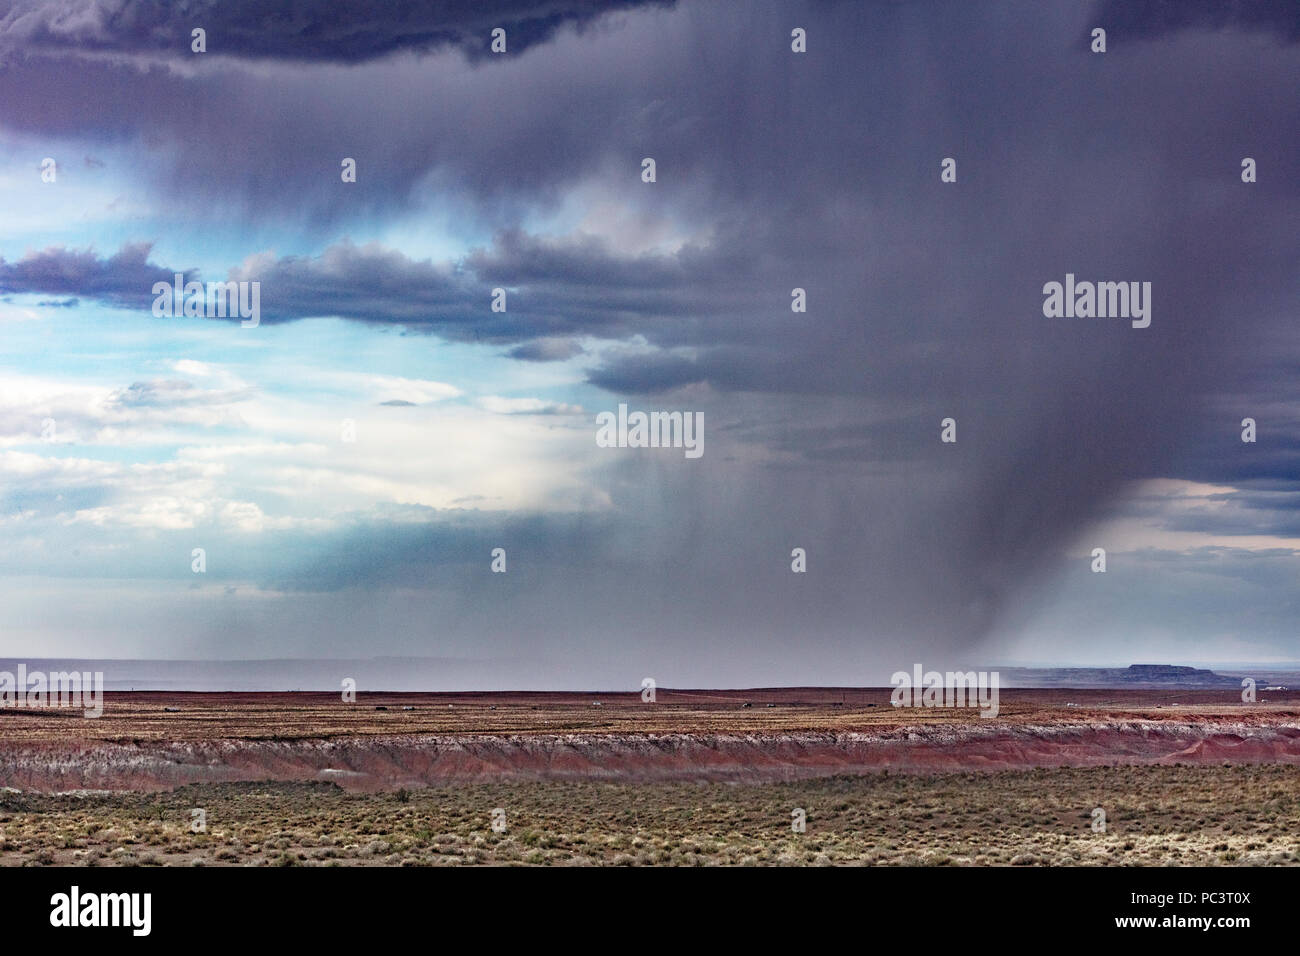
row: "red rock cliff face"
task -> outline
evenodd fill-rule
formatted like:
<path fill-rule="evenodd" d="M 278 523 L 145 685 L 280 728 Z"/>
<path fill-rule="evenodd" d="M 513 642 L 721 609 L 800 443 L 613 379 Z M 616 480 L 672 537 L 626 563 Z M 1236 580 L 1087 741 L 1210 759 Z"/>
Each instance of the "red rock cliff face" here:
<path fill-rule="evenodd" d="M 78 790 L 160 790 L 200 782 L 331 779 L 348 789 L 369 790 L 462 782 L 580 779 L 637 782 L 692 779 L 760 781 L 871 771 L 934 772 L 1144 763 L 1300 763 L 1300 724 L 1226 721 L 1192 722 L 1134 720 L 1009 726 L 980 723 L 965 725 L 898 727 L 876 733 L 412 735 L 284 741 L 222 739 L 198 742 L 88 743 L 0 742 L 0 785 L 47 792 Z"/>

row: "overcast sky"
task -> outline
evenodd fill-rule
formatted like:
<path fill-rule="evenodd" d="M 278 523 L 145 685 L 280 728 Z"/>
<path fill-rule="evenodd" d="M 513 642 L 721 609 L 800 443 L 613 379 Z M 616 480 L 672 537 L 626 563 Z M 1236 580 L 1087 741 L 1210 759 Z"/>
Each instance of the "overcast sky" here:
<path fill-rule="evenodd" d="M 151 4 L 17 1 L 0 18 L 0 656 L 189 658 L 426 656 L 484 661 L 483 680 L 523 686 L 602 687 L 879 683 L 913 664 L 1276 661 L 1300 658 L 1300 268 L 1300 7 L 1295 2 L 599 3 L 578 0 L 348 5 L 324 2 Z M 618 407 L 702 413 L 705 451 L 597 447 L 596 415 Z M 260 282 L 261 322 L 153 315 L 153 284 L 185 278 Z M 1149 328 L 1122 318 L 1045 317 L 1043 286 L 1081 281 L 1151 282 Z M 791 311 L 791 289 L 806 289 L 807 312 Z M 1241 441 L 1243 417 L 1257 420 L 1257 442 Z M 794 547 L 807 550 L 807 573 L 791 571 Z M 492 573 L 492 549 L 505 548 L 507 573 Z M 941 442 L 942 419 L 956 419 L 956 443 Z M 943 159 L 956 159 L 956 183 L 940 180 Z M 341 181 L 343 158 L 356 160 L 356 183 Z M 192 52 L 192 29 L 206 30 L 206 53 Z M 492 289 L 507 290 L 506 311 L 492 312 Z"/>

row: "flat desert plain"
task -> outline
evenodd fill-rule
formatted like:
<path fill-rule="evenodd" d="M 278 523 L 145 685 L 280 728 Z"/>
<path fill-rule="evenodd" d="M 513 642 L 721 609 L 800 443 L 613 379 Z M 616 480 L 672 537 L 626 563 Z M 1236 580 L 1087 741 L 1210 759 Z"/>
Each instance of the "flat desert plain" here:
<path fill-rule="evenodd" d="M 1248 705 L 1230 690 L 1002 690 L 998 717 L 986 719 L 973 709 L 891 707 L 889 689 L 659 690 L 652 704 L 636 693 L 527 693 L 361 694 L 350 704 L 335 693 L 108 693 L 98 719 L 70 709 L 0 710 L 0 862 L 9 865 L 740 865 L 785 864 L 1041 865 L 1294 864 L 1300 861 L 1300 692 L 1272 692 Z"/>

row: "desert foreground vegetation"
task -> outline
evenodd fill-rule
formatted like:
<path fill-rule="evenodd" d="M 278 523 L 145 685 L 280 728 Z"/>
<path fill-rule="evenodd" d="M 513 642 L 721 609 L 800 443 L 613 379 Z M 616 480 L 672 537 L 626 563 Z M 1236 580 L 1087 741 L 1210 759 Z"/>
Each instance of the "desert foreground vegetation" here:
<path fill-rule="evenodd" d="M 205 866 L 742 865 L 1294 865 L 1300 861 L 1300 767 L 1278 765 L 1177 765 L 1034 769 L 985 773 L 875 773 L 775 783 L 545 781 L 473 784 L 366 793 L 349 792 L 330 782 L 196 784 L 161 793 L 0 794 L 0 862 L 6 865 Z M 806 815 L 805 832 L 794 833 L 792 813 L 800 808 Z M 1099 809 L 1105 813 L 1105 830 L 1096 829 Z M 200 809 L 205 829 L 194 833 Z"/>

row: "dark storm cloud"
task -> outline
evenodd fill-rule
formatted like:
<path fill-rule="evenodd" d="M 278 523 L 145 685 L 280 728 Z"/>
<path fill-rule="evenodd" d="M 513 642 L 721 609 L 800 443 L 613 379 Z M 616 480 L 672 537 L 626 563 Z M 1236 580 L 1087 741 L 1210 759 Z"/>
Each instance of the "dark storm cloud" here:
<path fill-rule="evenodd" d="M 228 279 L 261 281 L 264 321 L 276 321 L 331 316 L 386 323 L 428 324 L 455 338 L 459 327 L 468 326 L 485 313 L 488 296 L 487 290 L 445 268 L 409 259 L 396 251 L 372 245 L 360 247 L 344 242 L 315 257 L 257 257 L 252 264 L 231 269 Z M 0 259 L 0 290 L 12 293 L 71 293 L 126 308 L 151 308 L 154 301 L 153 285 L 161 281 L 173 288 L 176 272 L 188 281 L 206 281 L 197 270 L 170 269 L 148 261 L 151 243 L 132 243 L 108 258 L 99 258 L 94 251 L 54 247 L 30 254 L 12 264 Z"/>
<path fill-rule="evenodd" d="M 272 322 L 319 316 L 334 316 L 365 321 L 420 325 L 429 324 L 446 332 L 451 338 L 464 337 L 474 322 L 487 316 L 488 293 L 475 294 L 479 287 L 472 280 L 427 261 L 415 261 L 396 251 L 375 245 L 355 246 L 347 242 L 328 248 L 320 257 L 259 258 L 254 262 L 230 271 L 231 279 L 261 282 L 263 320 Z"/>
<path fill-rule="evenodd" d="M 712 256 L 687 250 L 671 255 L 616 258 L 597 240 L 541 244 L 515 231 L 455 263 L 411 259 L 396 250 L 376 244 L 337 243 L 315 257 L 258 255 L 228 271 L 227 280 L 260 282 L 261 319 L 270 323 L 331 316 L 375 324 L 397 324 L 454 340 L 505 343 L 540 340 L 514 357 L 541 362 L 573 357 L 583 349 L 565 336 L 584 335 L 623 338 L 642 331 L 661 344 L 697 340 L 699 318 L 740 308 L 758 297 L 728 277 Z M 12 293 L 77 293 L 82 296 L 125 307 L 152 305 L 154 281 L 172 283 L 177 271 L 189 281 L 219 280 L 193 270 L 170 269 L 148 262 L 150 243 L 133 243 L 106 259 L 89 252 L 53 247 L 8 265 L 0 259 L 0 289 Z M 508 288 L 508 310 L 494 313 L 491 308 L 493 288 Z"/>
<path fill-rule="evenodd" d="M 590 374 L 587 381 L 607 390 L 624 394 L 656 394 L 686 385 L 703 381 L 705 376 L 695 361 L 669 356 L 650 355 L 624 358 L 608 363 Z"/>
<path fill-rule="evenodd" d="M 1096 7 L 1092 22 L 1107 29 L 1109 37 L 1151 40 L 1182 30 L 1216 31 L 1229 29 L 1266 32 L 1287 43 L 1300 42 L 1300 5 L 1276 0 L 1102 0 Z"/>
<path fill-rule="evenodd" d="M 638 619 L 647 626 L 668 595 L 687 634 L 693 607 L 720 629 L 728 620 L 850 647 L 864 634 L 919 635 L 946 647 L 981 637 L 1067 543 L 1135 478 L 1190 475 L 1218 429 L 1235 438 L 1215 403 L 1250 388 L 1261 350 L 1280 329 L 1293 342 L 1300 179 L 1297 50 L 1201 19 L 1164 27 L 1156 5 L 1113 10 L 1144 42 L 1126 46 L 1112 26 L 1110 53 L 1091 55 L 1085 38 L 1096 11 L 1069 4 L 693 4 L 631 13 L 608 31 L 561 31 L 523 56 L 466 67 L 457 57 L 383 61 L 357 69 L 268 65 L 264 70 L 199 65 L 186 76 L 95 62 L 70 77 L 38 58 L 7 66 L 0 90 L 0 122 L 20 129 L 169 144 L 152 159 L 162 195 L 257 221 L 303 216 L 316 228 L 383 218 L 431 196 L 498 238 L 454 268 L 412 260 L 396 250 L 338 243 L 317 258 L 258 259 L 231 275 L 262 280 L 266 321 L 330 314 L 521 347 L 567 337 L 644 338 L 650 347 L 602 349 L 588 380 L 616 395 L 688 396 L 741 447 L 779 459 L 772 468 L 708 463 L 691 472 L 640 461 L 613 468 L 612 500 L 627 522 L 599 530 L 623 541 L 655 540 L 627 559 L 629 583 L 608 581 L 604 552 L 576 530 L 514 528 L 526 542 L 550 542 L 565 581 L 605 581 L 582 595 L 589 615 L 607 621 L 639 590 L 649 595 Z M 521 220 L 554 211 L 573 188 L 594 184 L 637 213 L 654 212 L 693 238 L 673 254 L 623 255 L 597 239 L 555 239 L 525 233 Z M 1152 326 L 1134 330 L 1126 320 L 1045 318 L 1042 287 L 1072 272 L 1081 280 L 1151 281 Z M 343 580 L 363 566 L 379 579 L 408 580 L 402 557 L 430 547 L 482 561 L 483 544 L 412 538 L 336 546 L 306 578 Z M 789 547 L 810 540 L 817 556 L 805 603 L 789 599 Z M 1213 454 L 1242 474 L 1252 449 L 1223 445 Z M 338 183 L 338 156 L 359 158 L 357 190 Z M 808 27 L 809 53 L 789 52 L 790 26 Z M 489 288 L 510 289 L 508 313 L 488 312 Z M 940 419 L 957 419 L 958 444 L 939 443 Z M 1240 182 L 1241 157 L 1259 161 L 1259 183 Z M 639 181 L 641 157 L 658 159 L 658 182 Z M 957 158 L 958 182 L 940 183 L 939 161 Z M 791 313 L 791 288 L 807 289 L 808 312 Z M 772 561 L 748 577 L 737 569 L 753 554 Z M 1294 383 L 1279 381 L 1272 399 L 1296 397 Z M 1290 467 L 1278 456 L 1260 474 Z"/>
<path fill-rule="evenodd" d="M 427 0 L 401 3 L 372 0 L 342 4 L 329 0 L 299 0 L 267 3 L 245 0 L 204 0 L 183 4 L 126 0 L 16 0 L 0 19 L 0 50 L 82 55 L 81 53 L 189 57 L 192 28 L 206 29 L 208 54 L 242 58 L 358 63 L 402 51 L 421 53 L 453 45 L 472 57 L 487 54 L 491 29 L 506 28 L 509 51 L 518 52 L 545 41 L 562 25 L 582 25 L 606 13 L 651 4 L 666 5 L 674 0 Z"/>
<path fill-rule="evenodd" d="M 79 251 L 56 247 L 29 253 L 17 261 L 7 262 L 0 257 L 0 291 L 11 293 L 41 293 L 80 296 L 127 308 L 149 307 L 153 300 L 151 289 L 156 281 L 173 282 L 175 273 L 148 261 L 152 243 L 133 243 L 125 245 L 114 255 L 102 259 L 91 249 Z M 74 299 L 58 305 L 76 304 Z M 185 273 L 188 281 L 193 273 Z"/>
<path fill-rule="evenodd" d="M 799 190 L 796 175 L 807 154 L 787 139 L 819 124 L 833 124 L 842 95 L 820 96 L 834 81 L 834 63 L 826 60 L 792 71 L 786 43 L 788 14 L 772 6 L 740 19 L 702 6 L 679 15 L 656 6 L 615 19 L 609 29 L 576 36 L 566 28 L 547 46 L 469 66 L 456 56 L 387 60 L 358 68 L 273 61 L 255 66 L 193 57 L 180 64 L 148 68 L 107 60 L 68 65 L 56 56 L 9 57 L 0 66 L 0 124 L 36 136 L 56 134 L 148 147 L 132 177 L 148 176 L 185 213 L 224 220 L 293 220 L 317 230 L 409 210 L 414 201 L 430 202 L 494 229 L 516 226 L 521 214 L 554 202 L 578 179 L 616 177 L 639 189 L 640 161 L 652 145 L 666 167 L 653 202 L 695 205 L 700 218 L 721 224 L 719 200 L 742 203 L 756 160 L 781 175 L 764 177 L 768 191 Z M 737 118 L 726 89 L 777 82 L 778 97 L 747 102 L 748 117 Z M 849 146 L 833 133 L 812 170 L 846 164 Z M 357 159 L 358 181 L 342 189 L 338 165 L 344 156 Z M 789 107 L 796 102 L 810 115 L 791 124 Z M 822 182 L 807 199 L 829 202 Z M 782 155 L 763 157 L 772 142 Z M 705 49 L 692 36 L 708 37 Z"/>
<path fill-rule="evenodd" d="M 1215 508 L 1191 509 L 1167 519 L 1161 526 L 1169 530 L 1228 536 L 1253 535 L 1287 538 L 1300 538 L 1300 488 L 1289 494 L 1274 493 L 1265 495 L 1253 494 L 1249 492 L 1220 496 L 1212 501 L 1220 505 L 1227 503 L 1231 505 L 1230 509 Z"/>
<path fill-rule="evenodd" d="M 1255 443 L 1242 443 L 1240 418 L 1217 421 L 1218 429 L 1205 428 L 1186 446 L 1185 464 L 1180 470 L 1182 476 L 1198 481 L 1215 484 L 1290 482 L 1300 478 L 1300 422 L 1266 418 L 1260 413 L 1257 425 L 1257 437 Z"/>
<path fill-rule="evenodd" d="M 564 361 L 585 353 L 585 349 L 577 342 L 571 339 L 541 339 L 514 347 L 507 352 L 508 357 L 523 361 L 542 362 Z"/>
<path fill-rule="evenodd" d="M 563 288 L 583 283 L 603 292 L 626 288 L 649 289 L 676 289 L 691 278 L 680 259 L 658 255 L 630 258 L 614 256 L 600 241 L 590 237 L 566 243 L 545 242 L 516 229 L 499 234 L 491 252 L 477 251 L 468 257 L 467 264 L 486 281 L 511 285 L 553 286 Z"/>

